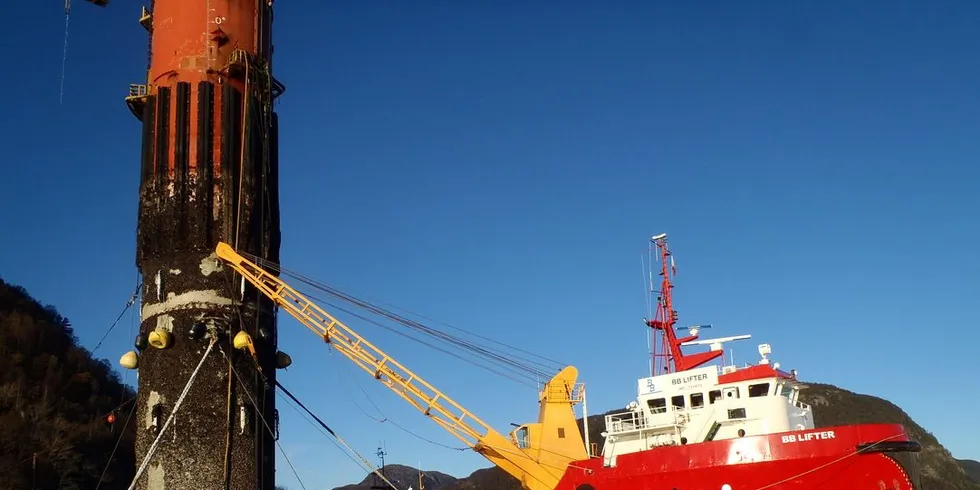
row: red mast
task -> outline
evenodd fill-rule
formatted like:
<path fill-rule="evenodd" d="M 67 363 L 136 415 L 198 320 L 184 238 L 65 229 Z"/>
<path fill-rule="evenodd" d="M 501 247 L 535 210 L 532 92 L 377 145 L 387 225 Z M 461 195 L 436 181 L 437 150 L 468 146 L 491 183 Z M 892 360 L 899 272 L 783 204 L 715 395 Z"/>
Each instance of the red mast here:
<path fill-rule="evenodd" d="M 723 351 L 712 351 L 686 355 L 681 350 L 681 344 L 698 339 L 697 333 L 681 338 L 677 338 L 674 327 L 678 318 L 677 311 L 673 308 L 672 297 L 672 276 L 677 275 L 672 256 L 667 244 L 667 233 L 651 237 L 651 242 L 655 245 L 660 264 L 661 287 L 658 293 L 653 320 L 647 320 L 646 324 L 654 330 L 654 336 L 652 344 L 652 359 L 651 372 L 652 376 L 696 368 L 723 355 Z M 697 331 L 692 327 L 692 333 Z"/>

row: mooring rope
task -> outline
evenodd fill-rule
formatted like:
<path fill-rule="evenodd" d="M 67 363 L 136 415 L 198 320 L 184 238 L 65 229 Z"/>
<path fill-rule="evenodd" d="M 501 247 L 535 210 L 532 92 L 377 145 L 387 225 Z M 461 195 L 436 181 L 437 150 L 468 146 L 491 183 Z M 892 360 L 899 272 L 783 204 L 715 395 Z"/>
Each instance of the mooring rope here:
<path fill-rule="evenodd" d="M 191 375 L 181 394 L 177 400 L 171 413 L 152 444 L 148 450 L 129 487 L 128 490 L 134 490 L 138 480 L 146 468 L 158 445 L 163 435 L 177 413 L 182 403 L 211 350 L 215 344 L 215 340 L 212 339 L 197 366 Z"/>

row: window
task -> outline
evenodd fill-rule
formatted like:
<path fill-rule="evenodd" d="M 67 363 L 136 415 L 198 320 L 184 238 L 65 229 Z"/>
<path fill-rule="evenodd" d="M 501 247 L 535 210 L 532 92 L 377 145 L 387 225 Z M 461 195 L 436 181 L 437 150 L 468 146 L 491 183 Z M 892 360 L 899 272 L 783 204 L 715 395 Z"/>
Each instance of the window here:
<path fill-rule="evenodd" d="M 528 428 L 524 427 L 520 427 L 516 433 L 518 447 L 522 449 L 526 449 L 530 447 L 528 436 Z"/>
<path fill-rule="evenodd" d="M 735 399 L 739 398 L 739 387 L 730 387 L 723 390 L 725 400 L 726 399 Z"/>
<path fill-rule="evenodd" d="M 719 390 L 714 390 L 709 392 L 709 404 L 714 404 L 716 401 L 722 397 L 721 391 Z"/>
<path fill-rule="evenodd" d="M 793 389 L 791 385 L 787 383 L 782 383 L 779 387 L 779 392 L 780 396 L 783 396 L 788 398 L 791 396 L 792 392 Z"/>
<path fill-rule="evenodd" d="M 738 408 L 734 409 L 728 409 L 728 419 L 742 419 L 746 418 L 746 412 L 745 408 Z"/>
<path fill-rule="evenodd" d="M 560 428 L 557 428 L 558 433 L 558 437 L 563 439 L 564 437 L 565 439 L 565 429 L 562 427 L 558 427 Z"/>
<path fill-rule="evenodd" d="M 684 395 L 678 395 L 671 398 L 671 405 L 676 409 L 685 409 L 685 399 Z"/>
<path fill-rule="evenodd" d="M 665 413 L 666 411 L 666 398 L 658 398 L 656 399 L 651 399 L 647 401 L 648 406 L 652 414 Z"/>
<path fill-rule="evenodd" d="M 690 395 L 690 404 L 691 408 L 704 408 L 704 393 L 695 393 Z"/>
<path fill-rule="evenodd" d="M 766 383 L 753 384 L 748 386 L 749 397 L 763 397 L 768 395 L 770 386 L 770 383 L 766 382 Z"/>

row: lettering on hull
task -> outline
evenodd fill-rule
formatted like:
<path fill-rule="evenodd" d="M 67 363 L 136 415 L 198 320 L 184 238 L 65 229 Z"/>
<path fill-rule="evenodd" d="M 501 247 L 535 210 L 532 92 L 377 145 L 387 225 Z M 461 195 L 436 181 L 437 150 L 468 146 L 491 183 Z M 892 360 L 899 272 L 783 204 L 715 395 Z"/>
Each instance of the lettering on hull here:
<path fill-rule="evenodd" d="M 782 443 L 803 443 L 813 441 L 827 440 L 834 439 L 835 435 L 834 431 L 821 431 L 817 432 L 801 432 L 794 434 L 789 434 L 781 436 Z"/>

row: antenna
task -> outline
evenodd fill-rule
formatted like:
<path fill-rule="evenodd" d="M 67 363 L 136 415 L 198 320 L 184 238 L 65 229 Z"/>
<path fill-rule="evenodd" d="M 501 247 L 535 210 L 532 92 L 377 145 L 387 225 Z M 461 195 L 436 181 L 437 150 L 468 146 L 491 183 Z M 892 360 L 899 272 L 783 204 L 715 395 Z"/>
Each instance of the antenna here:
<path fill-rule="evenodd" d="M 673 305 L 672 296 L 672 279 L 677 271 L 673 255 L 667 246 L 667 233 L 662 233 L 651 237 L 651 241 L 657 252 L 660 265 L 661 286 L 659 291 L 651 291 L 657 293 L 654 319 L 644 321 L 655 333 L 652 343 L 651 375 L 682 371 L 698 367 L 723 355 L 723 351 L 712 351 L 686 355 L 681 351 L 681 346 L 697 339 L 700 328 L 710 328 L 710 325 L 697 325 L 679 328 L 678 330 L 689 330 L 689 336 L 682 338 L 677 338 L 674 327 L 679 317 Z"/>
<path fill-rule="evenodd" d="M 688 330 L 690 335 L 697 336 L 701 328 L 710 328 L 713 326 L 709 324 L 707 325 L 696 325 L 684 327 L 678 327 L 677 330 Z"/>
<path fill-rule="evenodd" d="M 381 477 L 387 480 L 385 473 L 385 460 L 384 458 L 387 453 L 384 448 L 384 441 L 380 441 L 377 449 L 376 454 L 379 458 L 381 463 L 380 474 L 381 472 Z M 375 485 L 370 486 L 371 490 L 385 490 L 389 488 L 383 485 L 379 480 L 377 473 L 375 473 Z"/>
<path fill-rule="evenodd" d="M 768 355 L 772 353 L 771 345 L 767 343 L 758 345 L 758 351 L 761 357 L 759 364 L 761 365 L 765 365 L 770 363 L 770 358 L 769 360 Z"/>
<path fill-rule="evenodd" d="M 60 83 L 59 104 L 63 103 L 64 88 L 65 74 L 66 70 L 67 52 L 70 20 L 71 4 L 71 0 L 65 0 L 64 8 L 65 16 L 65 21 L 64 42 L 63 51 L 62 70 Z"/>

